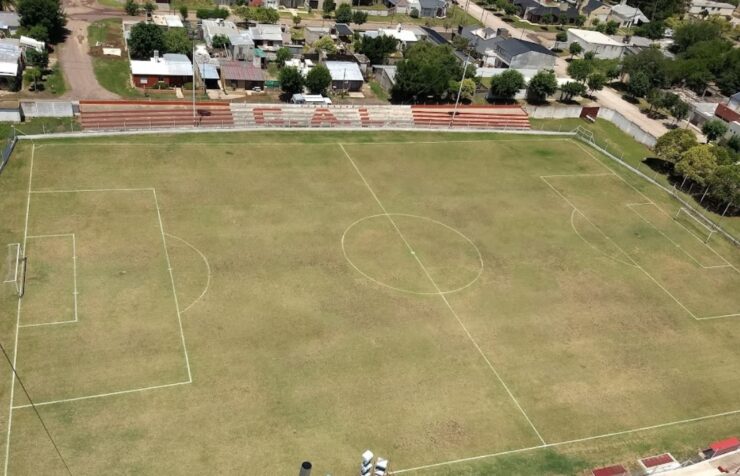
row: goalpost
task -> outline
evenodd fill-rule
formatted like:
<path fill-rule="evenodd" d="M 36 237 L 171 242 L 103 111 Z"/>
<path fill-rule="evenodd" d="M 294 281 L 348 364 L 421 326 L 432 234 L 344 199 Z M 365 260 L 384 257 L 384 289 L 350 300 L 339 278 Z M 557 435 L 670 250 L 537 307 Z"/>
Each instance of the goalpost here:
<path fill-rule="evenodd" d="M 688 221 L 688 224 L 699 225 L 691 227 L 700 235 L 696 237 L 706 244 L 711 238 L 713 234 L 717 232 L 716 228 L 708 224 L 706 219 L 704 219 L 695 211 L 683 206 L 680 206 L 674 218 L 677 221 L 688 216 L 688 220 L 683 220 L 684 222 Z"/>
<path fill-rule="evenodd" d="M 19 298 L 23 296 L 25 284 L 25 274 L 27 259 L 26 257 L 21 256 L 21 247 L 20 243 L 12 243 L 7 245 L 7 257 L 5 263 L 5 274 L 3 284 L 13 284 L 16 289 L 16 293 Z"/>

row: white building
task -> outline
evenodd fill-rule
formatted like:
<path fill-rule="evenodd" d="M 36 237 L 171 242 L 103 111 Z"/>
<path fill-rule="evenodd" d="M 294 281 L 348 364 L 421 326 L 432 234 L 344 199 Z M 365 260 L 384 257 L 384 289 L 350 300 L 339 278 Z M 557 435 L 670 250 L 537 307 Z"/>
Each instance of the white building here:
<path fill-rule="evenodd" d="M 399 24 L 394 28 L 382 28 L 378 29 L 378 35 L 383 36 L 389 36 L 394 38 L 399 42 L 399 47 L 406 47 L 410 46 L 420 40 L 413 31 L 404 28 Z"/>
<path fill-rule="evenodd" d="M 609 15 L 608 20 L 616 21 L 620 27 L 629 27 L 633 25 L 637 25 L 649 22 L 650 21 L 639 8 L 627 5 L 627 0 L 621 0 L 620 4 L 613 6 Z"/>
<path fill-rule="evenodd" d="M 718 16 L 731 17 L 736 8 L 735 6 L 731 4 L 708 0 L 692 0 L 689 6 L 688 13 L 689 15 L 698 16 L 702 16 L 706 15 L 713 16 Z"/>
<path fill-rule="evenodd" d="M 362 87 L 364 80 L 363 76 L 358 64 L 350 61 L 327 61 L 325 64 L 331 75 L 332 79 L 332 88 L 338 90 L 359 91 Z"/>
<path fill-rule="evenodd" d="M 153 23 L 159 26 L 163 26 L 169 28 L 183 28 L 184 26 L 181 19 L 178 15 L 163 15 L 153 14 L 152 19 Z"/>
<path fill-rule="evenodd" d="M 615 40 L 606 35 L 596 31 L 576 29 L 571 29 L 567 30 L 568 43 L 578 42 L 583 48 L 584 52 L 593 51 L 597 58 L 606 59 L 620 58 L 624 53 L 626 45 Z"/>

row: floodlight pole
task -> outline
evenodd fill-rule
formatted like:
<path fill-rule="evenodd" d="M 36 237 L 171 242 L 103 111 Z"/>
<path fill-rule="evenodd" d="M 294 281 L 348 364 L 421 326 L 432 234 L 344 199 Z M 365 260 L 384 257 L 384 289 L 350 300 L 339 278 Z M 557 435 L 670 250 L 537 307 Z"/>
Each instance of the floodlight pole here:
<path fill-rule="evenodd" d="M 459 87 L 453 112 L 448 128 L 452 128 L 453 123 L 456 116 L 459 103 L 461 95 L 462 88 L 470 58 L 471 54 L 471 49 L 469 49 L 464 63 L 464 67 Z M 474 49 L 477 45 L 477 40 L 472 44 Z"/>
<path fill-rule="evenodd" d="M 195 56 L 195 37 L 193 34 L 192 53 L 192 76 L 193 74 L 192 83 L 192 109 L 193 125 L 195 128 L 196 122 L 196 117 L 195 96 L 196 82 L 195 63 L 196 65 Z"/>

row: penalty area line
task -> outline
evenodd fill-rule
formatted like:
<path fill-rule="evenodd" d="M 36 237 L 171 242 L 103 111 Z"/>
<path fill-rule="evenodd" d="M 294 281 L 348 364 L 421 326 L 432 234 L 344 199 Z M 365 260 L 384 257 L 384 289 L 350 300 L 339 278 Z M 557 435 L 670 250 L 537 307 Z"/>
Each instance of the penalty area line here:
<path fill-rule="evenodd" d="M 152 386 L 113 392 L 78 397 L 33 403 L 37 407 L 86 400 L 114 396 L 143 392 L 159 389 L 191 384 L 191 381 L 183 381 L 174 383 Z M 23 409 L 33 407 L 29 404 L 12 406 L 13 410 Z"/>

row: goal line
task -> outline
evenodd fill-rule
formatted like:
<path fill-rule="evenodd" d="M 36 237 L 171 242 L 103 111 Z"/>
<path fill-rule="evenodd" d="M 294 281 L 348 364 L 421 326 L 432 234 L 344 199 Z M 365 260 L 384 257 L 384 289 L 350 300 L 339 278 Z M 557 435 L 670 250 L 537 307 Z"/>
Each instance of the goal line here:
<path fill-rule="evenodd" d="M 677 221 L 685 215 L 692 223 L 698 225 L 702 231 L 700 232 L 702 236 L 697 236 L 695 237 L 705 243 L 706 243 L 710 240 L 713 234 L 717 232 L 716 227 L 709 225 L 703 217 L 699 216 L 696 212 L 687 208 L 688 207 L 680 206 L 674 218 Z M 694 234 L 694 233 L 687 229 L 690 233 Z"/>

